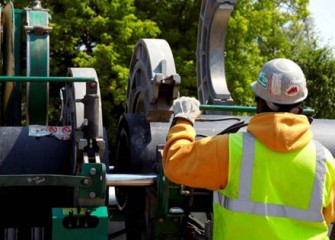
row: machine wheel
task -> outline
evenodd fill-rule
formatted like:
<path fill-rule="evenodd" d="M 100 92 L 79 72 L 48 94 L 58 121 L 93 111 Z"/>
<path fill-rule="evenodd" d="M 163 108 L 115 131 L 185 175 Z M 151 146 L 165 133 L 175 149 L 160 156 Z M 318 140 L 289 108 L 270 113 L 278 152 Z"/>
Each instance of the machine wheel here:
<path fill-rule="evenodd" d="M 166 41 L 161 39 L 140 39 L 136 44 L 130 65 L 130 71 L 127 96 L 126 112 L 119 122 L 117 138 L 116 161 L 114 164 L 115 173 L 148 173 L 146 171 L 151 169 L 149 160 L 147 165 L 139 161 L 139 151 L 134 149 L 143 148 L 142 154 L 152 140 L 150 134 L 150 130 L 149 122 L 168 122 L 172 113 L 171 108 L 173 100 L 179 96 L 178 88 L 180 83 L 180 77 L 176 72 L 175 65 L 171 49 Z M 124 213 L 127 239 L 146 239 L 146 232 L 148 221 L 146 218 L 146 193 L 147 189 L 144 187 L 116 187 L 116 196 L 119 208 Z M 133 137 L 138 138 L 140 142 L 140 146 L 134 146 Z M 134 125 L 141 133 L 140 137 L 134 129 Z"/>
<path fill-rule="evenodd" d="M 176 72 L 174 60 L 169 44 L 164 39 L 140 39 L 136 44 L 130 65 L 130 69 L 126 107 L 126 112 L 131 113 L 144 113 L 149 121 L 169 121 L 172 112 L 170 110 L 173 100 L 178 97 L 179 93 L 180 76 Z"/>
<path fill-rule="evenodd" d="M 115 190 L 118 208 L 122 212 L 124 216 L 126 233 L 127 240 L 138 240 L 145 239 L 146 230 L 145 211 L 145 188 L 137 187 L 115 187 Z M 135 171 L 131 169 L 131 156 L 132 151 L 131 147 L 129 129 L 127 123 L 125 119 L 121 119 L 118 130 L 117 136 L 116 159 L 119 161 L 115 165 L 114 171 L 117 173 L 132 173 Z"/>
<path fill-rule="evenodd" d="M 118 161 L 114 168 L 115 172 L 120 173 L 126 173 L 129 171 L 130 161 L 130 151 L 131 151 L 130 147 L 129 136 L 127 127 L 123 121 L 123 119 L 121 123 L 119 127 L 117 135 L 118 142 L 117 140 L 116 155 L 116 159 L 118 159 Z M 129 188 L 125 187 L 116 187 L 115 189 L 117 201 L 118 209 L 123 210 L 127 204 Z"/>

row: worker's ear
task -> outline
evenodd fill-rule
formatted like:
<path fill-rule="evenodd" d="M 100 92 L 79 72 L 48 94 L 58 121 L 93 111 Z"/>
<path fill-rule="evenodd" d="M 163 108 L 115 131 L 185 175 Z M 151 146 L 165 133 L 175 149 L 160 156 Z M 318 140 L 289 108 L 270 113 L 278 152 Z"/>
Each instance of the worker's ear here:
<path fill-rule="evenodd" d="M 295 106 L 291 109 L 290 108 L 290 113 L 299 114 L 303 114 L 304 105 L 305 104 L 301 103 Z"/>
<path fill-rule="evenodd" d="M 290 111 L 290 113 L 297 114 L 302 114 L 303 110 L 301 107 L 294 107 L 296 108 L 292 108 Z"/>

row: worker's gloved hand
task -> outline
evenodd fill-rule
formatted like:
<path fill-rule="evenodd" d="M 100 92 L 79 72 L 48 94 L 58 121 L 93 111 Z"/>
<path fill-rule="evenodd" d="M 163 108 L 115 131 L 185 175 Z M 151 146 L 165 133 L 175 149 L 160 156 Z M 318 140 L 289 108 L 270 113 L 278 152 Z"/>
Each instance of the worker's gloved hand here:
<path fill-rule="evenodd" d="M 174 118 L 182 118 L 187 120 L 194 124 L 195 119 L 199 116 L 201 112 L 199 106 L 200 108 L 200 103 L 196 98 L 190 97 L 181 97 L 174 100 L 173 105 L 174 114 Z"/>

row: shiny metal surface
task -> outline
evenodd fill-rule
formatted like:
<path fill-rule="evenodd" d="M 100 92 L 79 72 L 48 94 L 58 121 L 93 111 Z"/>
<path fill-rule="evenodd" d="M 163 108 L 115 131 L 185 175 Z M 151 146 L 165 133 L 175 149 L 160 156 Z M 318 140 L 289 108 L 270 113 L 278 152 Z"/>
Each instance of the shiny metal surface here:
<path fill-rule="evenodd" d="M 127 174 L 107 174 L 106 177 L 106 185 L 109 186 L 149 186 L 154 184 L 157 178 L 157 175 L 147 175 Z"/>

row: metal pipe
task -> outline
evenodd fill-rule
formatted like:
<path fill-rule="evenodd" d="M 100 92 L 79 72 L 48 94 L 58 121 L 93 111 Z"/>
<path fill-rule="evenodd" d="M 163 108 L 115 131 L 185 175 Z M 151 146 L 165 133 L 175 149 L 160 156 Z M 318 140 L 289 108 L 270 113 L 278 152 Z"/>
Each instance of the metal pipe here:
<path fill-rule="evenodd" d="M 200 109 L 203 110 L 210 110 L 225 111 L 229 111 L 246 112 L 250 112 L 255 113 L 256 111 L 256 107 L 252 106 L 243 106 L 225 105 L 200 105 Z M 303 111 L 305 115 L 312 115 L 315 113 L 313 109 L 309 108 L 307 108 L 303 110 Z"/>
<path fill-rule="evenodd" d="M 156 182 L 157 176 L 158 175 L 147 175 L 129 174 L 107 174 L 106 177 L 106 185 L 109 186 L 148 186 L 152 185 Z"/>
<path fill-rule="evenodd" d="M 79 187 L 89 187 L 92 185 L 92 181 L 89 177 L 81 176 L 64 175 L 46 174 L 28 174 L 24 175 L 0 175 L 0 187 L 19 186 L 27 186 L 31 187 L 34 186 L 38 187 L 47 186 L 56 186 Z M 124 174 L 106 174 L 106 185 L 111 187 L 112 186 L 148 186 L 153 185 L 156 181 L 158 175 Z"/>
<path fill-rule="evenodd" d="M 0 76 L 0 82 L 86 82 L 95 81 L 95 78 L 93 77 L 67 77 L 47 76 Z"/>

